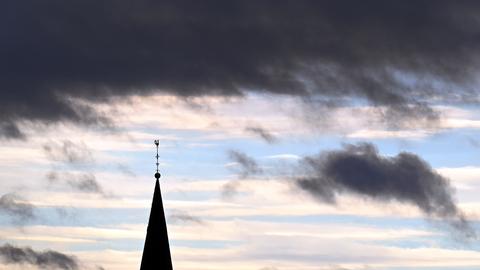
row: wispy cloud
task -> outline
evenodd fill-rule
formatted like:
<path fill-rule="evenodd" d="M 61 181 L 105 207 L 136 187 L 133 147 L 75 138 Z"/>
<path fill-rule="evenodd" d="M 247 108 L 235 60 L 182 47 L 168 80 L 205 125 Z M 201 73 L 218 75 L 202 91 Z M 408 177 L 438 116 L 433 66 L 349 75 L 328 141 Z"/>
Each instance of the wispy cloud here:
<path fill-rule="evenodd" d="M 26 264 L 35 266 L 41 269 L 54 269 L 71 270 L 75 270 L 79 269 L 79 265 L 78 261 L 74 256 L 68 255 L 55 251 L 51 250 L 43 251 L 36 251 L 29 247 L 16 247 L 9 244 L 5 244 L 2 246 L 0 246 L 0 257 L 5 264 L 17 264 L 22 265 Z"/>
<path fill-rule="evenodd" d="M 0 200 L 0 212 L 12 218 L 15 223 L 19 223 L 21 224 L 32 220 L 36 218 L 35 211 L 35 207 L 27 201 L 20 196 L 16 194 L 12 193 L 1 195 Z"/>
<path fill-rule="evenodd" d="M 250 176 L 257 175 L 263 173 L 263 169 L 259 165 L 255 159 L 242 152 L 235 150 L 230 150 L 228 153 L 228 157 L 232 162 L 229 167 L 230 168 L 238 173 L 240 179 L 244 179 Z M 222 186 L 221 196 L 225 199 L 229 199 L 233 197 L 237 192 L 240 182 L 237 180 L 231 180 Z"/>
<path fill-rule="evenodd" d="M 90 193 L 97 193 L 102 195 L 106 195 L 106 194 L 102 187 L 98 182 L 94 174 L 90 173 L 73 173 L 63 172 L 59 173 L 59 172 L 52 171 L 47 173 L 46 177 L 51 184 L 55 184 L 60 183 L 68 186 L 78 191 Z"/>
<path fill-rule="evenodd" d="M 174 224 L 193 224 L 204 225 L 205 223 L 201 218 L 194 216 L 191 215 L 184 211 L 175 210 L 177 211 L 172 211 L 168 216 L 168 221 Z"/>
<path fill-rule="evenodd" d="M 57 142 L 51 141 L 43 145 L 43 149 L 45 154 L 49 160 L 59 162 L 63 162 L 75 165 L 78 164 L 88 164 L 94 161 L 92 152 L 90 148 L 83 142 L 74 142 L 70 140 L 63 140 L 65 141 Z"/>
<path fill-rule="evenodd" d="M 278 138 L 274 136 L 274 135 L 264 128 L 257 125 L 255 126 L 252 125 L 245 127 L 245 131 L 257 136 L 265 141 L 270 144 L 274 143 L 278 141 Z"/>
<path fill-rule="evenodd" d="M 231 150 L 227 153 L 231 161 L 236 165 L 238 165 L 239 173 L 240 178 L 245 178 L 251 175 L 255 175 L 263 172 L 263 170 L 256 161 L 256 160 L 243 153 L 236 150 Z"/>

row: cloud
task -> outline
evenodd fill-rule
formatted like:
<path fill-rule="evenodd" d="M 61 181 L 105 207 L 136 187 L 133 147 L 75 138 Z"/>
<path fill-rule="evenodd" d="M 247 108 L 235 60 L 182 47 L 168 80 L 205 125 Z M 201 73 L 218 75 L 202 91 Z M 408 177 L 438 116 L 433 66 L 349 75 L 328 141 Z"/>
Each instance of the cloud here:
<path fill-rule="evenodd" d="M 3 136 L 9 138 L 25 139 L 25 138 L 24 134 L 23 134 L 15 123 L 9 121 L 7 122 L 4 121 L 4 119 L 1 119 L 3 122 L 0 123 L 0 136 Z"/>
<path fill-rule="evenodd" d="M 63 184 L 67 185 L 75 190 L 83 192 L 92 193 L 96 193 L 106 195 L 102 187 L 98 182 L 94 174 L 90 173 L 79 173 L 75 174 L 71 173 L 59 173 L 54 171 L 50 171 L 46 176 L 50 183 L 55 183 L 59 182 Z"/>
<path fill-rule="evenodd" d="M 381 156 L 374 145 L 367 143 L 360 143 L 355 145 L 345 145 L 343 150 L 323 152 L 315 156 L 308 156 L 300 161 L 299 171 L 301 175 L 295 178 L 297 186 L 306 191 L 322 202 L 335 203 L 337 196 L 343 193 L 350 193 L 380 201 L 396 201 L 416 205 L 426 216 L 443 219 L 464 236 L 471 238 L 476 237 L 476 233 L 461 211 L 457 206 L 454 199 L 454 191 L 448 179 L 443 177 L 430 167 L 430 165 L 415 154 L 403 152 L 393 157 Z"/>
<path fill-rule="evenodd" d="M 50 142 L 43 145 L 43 149 L 48 159 L 55 162 L 59 162 L 67 166 L 86 165 L 94 165 L 94 160 L 92 152 L 86 144 L 82 142 L 77 142 L 75 143 L 69 140 L 65 140 L 61 142 Z M 106 196 L 106 195 L 101 185 L 97 180 L 95 174 L 91 172 L 86 172 L 74 173 L 52 170 L 45 175 L 50 184 L 61 184 L 66 185 L 75 190 L 88 193 L 97 193 Z"/>
<path fill-rule="evenodd" d="M 93 158 L 92 151 L 88 148 L 86 144 L 82 142 L 77 142 L 75 143 L 69 140 L 65 140 L 61 142 L 50 142 L 43 145 L 44 152 L 49 160 L 60 162 L 64 162 L 70 164 L 81 164 L 92 163 L 94 159 Z"/>
<path fill-rule="evenodd" d="M 222 185 L 221 190 L 221 195 L 222 199 L 228 200 L 232 198 L 233 196 L 237 194 L 239 186 L 240 186 L 240 182 L 236 181 L 237 180 L 232 180 Z"/>
<path fill-rule="evenodd" d="M 174 224 L 181 223 L 189 223 L 194 224 L 203 225 L 205 224 L 203 220 L 198 217 L 193 216 L 185 212 L 181 211 L 175 211 L 168 216 L 168 220 Z"/>
<path fill-rule="evenodd" d="M 118 163 L 117 165 L 117 169 L 124 175 L 129 177 L 133 177 L 137 175 L 131 170 L 131 168 L 127 165 L 122 163 Z"/>
<path fill-rule="evenodd" d="M 75 178 L 67 180 L 67 183 L 72 187 L 78 190 L 87 192 L 96 193 L 103 193 L 103 191 L 100 185 L 97 181 L 95 175 L 87 173 L 88 174 L 82 174 Z"/>
<path fill-rule="evenodd" d="M 257 136 L 262 139 L 266 142 L 271 144 L 277 142 L 277 138 L 267 130 L 259 126 L 247 126 L 245 129 L 245 131 Z"/>
<path fill-rule="evenodd" d="M 27 264 L 39 267 L 41 269 L 52 269 L 75 270 L 79 269 L 78 263 L 77 259 L 73 256 L 68 255 L 55 251 L 50 250 L 44 251 L 36 251 L 29 247 L 16 247 L 9 244 L 5 244 L 2 246 L 0 246 L 0 257 L 5 264 Z"/>
<path fill-rule="evenodd" d="M 229 158 L 232 162 L 229 167 L 238 174 L 240 179 L 244 179 L 250 176 L 261 174 L 263 173 L 263 169 L 259 165 L 255 159 L 242 152 L 235 150 L 230 150 L 228 153 Z M 231 180 L 222 185 L 221 190 L 221 194 L 222 198 L 228 200 L 232 198 L 237 193 L 239 188 L 241 184 L 238 180 Z"/>
<path fill-rule="evenodd" d="M 235 165 L 239 165 L 238 166 L 234 166 L 239 169 L 239 175 L 241 178 L 245 178 L 251 175 L 262 173 L 263 171 L 256 161 L 256 160 L 251 157 L 250 157 L 244 153 L 235 150 L 231 150 L 227 153 L 231 161 L 233 161 Z"/>
<path fill-rule="evenodd" d="M 28 221 L 32 220 L 36 218 L 35 211 L 35 207 L 17 195 L 12 193 L 1 195 L 0 200 L 0 212 L 11 217 L 15 223 L 24 223 Z"/>
<path fill-rule="evenodd" d="M 477 100 L 478 93 L 475 89 L 478 66 L 478 43 L 480 3 L 473 1 L 399 1 L 391 4 L 381 0 L 353 1 L 321 1 L 301 0 L 293 2 L 263 1 L 163 1 L 155 3 L 145 0 L 129 2 L 111 0 L 103 1 L 87 0 L 75 2 L 26 0 L 22 1 L 3 1 L 0 5 L 0 25 L 9 25 L 0 29 L 2 40 L 0 71 L 0 133 L 3 137 L 22 137 L 21 123 L 31 121 L 50 123 L 69 121 L 84 124 L 108 124 L 113 116 L 100 113 L 81 100 L 104 103 L 114 97 L 124 98 L 134 94 L 146 95 L 159 91 L 184 97 L 201 95 L 238 96 L 248 91 L 301 97 L 308 103 L 324 105 L 358 98 L 375 106 L 387 106 L 384 117 L 391 123 L 398 123 L 405 117 L 431 122 L 438 116 L 429 104 L 437 102 L 468 102 Z"/>

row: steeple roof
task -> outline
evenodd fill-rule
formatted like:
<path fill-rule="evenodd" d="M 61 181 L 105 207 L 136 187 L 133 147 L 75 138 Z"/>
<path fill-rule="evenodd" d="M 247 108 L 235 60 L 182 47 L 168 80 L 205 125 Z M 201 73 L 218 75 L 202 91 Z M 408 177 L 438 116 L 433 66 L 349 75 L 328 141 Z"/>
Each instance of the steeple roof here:
<path fill-rule="evenodd" d="M 160 188 L 158 177 L 157 177 L 153 198 L 149 221 L 140 270 L 173 270 L 172 264 L 167 229 Z"/>

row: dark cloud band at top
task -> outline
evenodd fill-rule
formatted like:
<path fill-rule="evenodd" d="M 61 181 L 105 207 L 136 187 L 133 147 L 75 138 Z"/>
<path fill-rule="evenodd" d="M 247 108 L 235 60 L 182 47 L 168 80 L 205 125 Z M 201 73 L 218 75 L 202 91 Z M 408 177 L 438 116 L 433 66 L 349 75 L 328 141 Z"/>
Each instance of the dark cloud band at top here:
<path fill-rule="evenodd" d="M 253 91 L 300 96 L 314 101 L 316 96 L 326 99 L 361 98 L 374 105 L 388 106 L 393 112 L 390 117 L 401 116 L 435 118 L 435 113 L 429 106 L 429 100 L 441 100 L 445 101 L 475 99 L 478 93 L 475 88 L 478 63 L 480 25 L 477 18 L 480 13 L 479 1 L 413 0 L 389 2 L 378 0 L 352 1 L 345 0 L 253 1 L 222 1 L 218 0 L 196 1 L 154 1 L 146 0 L 130 1 L 114 0 L 100 1 L 89 0 L 59 1 L 7 0 L 0 3 L 0 108 L 0 131 L 3 136 L 18 137 L 22 135 L 16 123 L 23 120 L 52 122 L 65 120 L 83 123 L 99 123 L 107 120 L 87 106 L 80 106 L 74 102 L 75 98 L 83 98 L 92 101 L 104 101 L 113 96 L 146 95 L 158 91 L 183 96 L 212 95 L 240 95 L 246 91 Z"/>

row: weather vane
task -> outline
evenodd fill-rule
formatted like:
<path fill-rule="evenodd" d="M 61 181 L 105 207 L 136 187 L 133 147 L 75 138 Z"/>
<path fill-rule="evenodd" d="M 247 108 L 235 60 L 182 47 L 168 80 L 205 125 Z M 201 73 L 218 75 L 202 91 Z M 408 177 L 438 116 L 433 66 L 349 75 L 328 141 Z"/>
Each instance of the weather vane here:
<path fill-rule="evenodd" d="M 158 151 L 159 145 L 159 140 L 154 140 L 154 142 L 156 146 L 157 153 L 156 154 L 156 169 L 155 178 L 158 180 L 161 176 L 161 174 L 159 172 L 159 155 Z"/>

